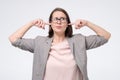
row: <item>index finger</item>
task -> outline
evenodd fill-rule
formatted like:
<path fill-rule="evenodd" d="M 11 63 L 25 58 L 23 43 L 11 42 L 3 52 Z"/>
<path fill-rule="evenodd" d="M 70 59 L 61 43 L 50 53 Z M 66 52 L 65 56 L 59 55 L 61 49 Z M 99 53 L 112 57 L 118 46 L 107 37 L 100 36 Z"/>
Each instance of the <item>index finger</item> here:
<path fill-rule="evenodd" d="M 45 23 L 45 25 L 51 25 L 51 23 Z"/>
<path fill-rule="evenodd" d="M 76 23 L 70 23 L 67 25 L 74 25 Z"/>

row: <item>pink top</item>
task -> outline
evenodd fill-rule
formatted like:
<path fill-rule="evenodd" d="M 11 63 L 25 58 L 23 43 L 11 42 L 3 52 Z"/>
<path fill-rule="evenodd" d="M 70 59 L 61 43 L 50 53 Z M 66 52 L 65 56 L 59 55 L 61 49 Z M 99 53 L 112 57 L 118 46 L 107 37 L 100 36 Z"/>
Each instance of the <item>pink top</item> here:
<path fill-rule="evenodd" d="M 63 42 L 56 44 L 54 44 L 52 43 L 51 49 L 49 53 L 49 57 L 46 65 L 46 70 L 44 80 L 83 80 L 81 79 L 80 79 L 80 75 L 81 75 L 79 70 L 74 59 L 73 54 L 72 54 L 68 43 L 67 40 L 64 40 Z"/>

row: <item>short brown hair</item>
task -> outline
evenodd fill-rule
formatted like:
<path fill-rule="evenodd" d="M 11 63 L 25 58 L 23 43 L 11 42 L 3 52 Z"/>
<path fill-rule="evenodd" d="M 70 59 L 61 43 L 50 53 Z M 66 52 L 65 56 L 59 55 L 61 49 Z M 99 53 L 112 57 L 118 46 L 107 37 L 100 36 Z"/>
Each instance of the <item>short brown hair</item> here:
<path fill-rule="evenodd" d="M 70 23 L 71 23 L 68 13 L 63 9 L 61 8 L 55 8 L 51 13 L 49 17 L 49 23 L 53 22 L 52 21 L 52 17 L 54 12 L 59 11 L 63 12 L 66 16 L 68 25 Z M 72 37 L 73 29 L 72 31 L 72 27 L 73 26 L 69 25 L 68 26 L 66 29 L 65 33 L 65 37 Z M 53 37 L 53 33 L 54 34 L 52 27 L 51 29 L 51 25 L 49 25 L 49 28 L 48 37 L 51 37 L 49 38 Z"/>

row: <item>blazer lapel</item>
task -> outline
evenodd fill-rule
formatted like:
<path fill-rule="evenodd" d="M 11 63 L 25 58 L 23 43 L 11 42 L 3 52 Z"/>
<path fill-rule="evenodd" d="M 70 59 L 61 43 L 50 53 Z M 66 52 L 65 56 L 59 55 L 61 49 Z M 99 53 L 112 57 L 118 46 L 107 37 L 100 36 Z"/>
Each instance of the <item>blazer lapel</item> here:
<path fill-rule="evenodd" d="M 72 38 L 67 38 L 71 51 L 74 56 L 73 52 L 74 54 L 73 49 L 73 42 Z"/>
<path fill-rule="evenodd" d="M 45 43 L 43 47 L 44 47 L 44 51 L 45 61 L 47 60 L 50 49 L 52 41 L 52 38 L 48 38 Z"/>

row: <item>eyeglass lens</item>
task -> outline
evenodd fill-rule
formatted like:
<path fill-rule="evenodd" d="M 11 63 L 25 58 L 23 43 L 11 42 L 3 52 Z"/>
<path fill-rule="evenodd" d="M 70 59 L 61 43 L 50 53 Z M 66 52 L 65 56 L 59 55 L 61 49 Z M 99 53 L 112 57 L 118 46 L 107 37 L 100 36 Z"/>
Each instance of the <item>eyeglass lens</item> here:
<path fill-rule="evenodd" d="M 64 17 L 59 17 L 61 18 L 56 17 L 51 20 L 54 22 L 58 22 L 58 20 L 62 22 L 66 22 L 66 18 Z"/>

